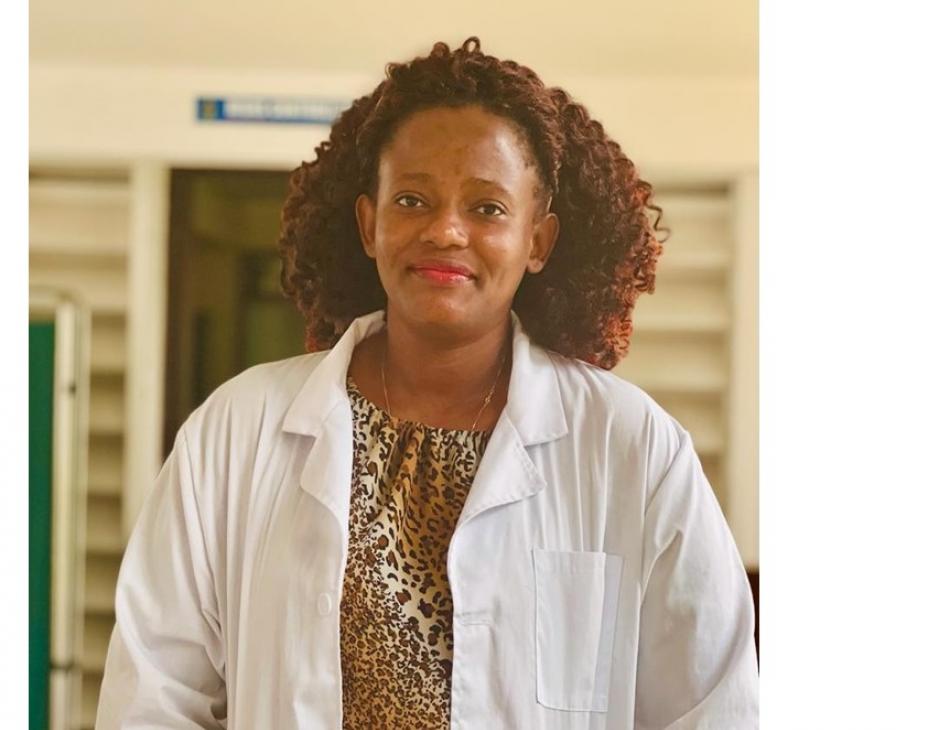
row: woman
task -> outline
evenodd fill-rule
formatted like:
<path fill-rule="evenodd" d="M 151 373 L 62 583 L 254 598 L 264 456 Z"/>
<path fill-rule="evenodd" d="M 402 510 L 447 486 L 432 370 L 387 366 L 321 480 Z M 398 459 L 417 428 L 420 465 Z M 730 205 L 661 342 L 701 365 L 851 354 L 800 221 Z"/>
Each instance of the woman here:
<path fill-rule="evenodd" d="M 756 667 L 752 602 L 743 566 L 686 432 L 645 394 L 607 372 L 627 350 L 634 299 L 652 288 L 659 247 L 649 213 L 651 190 L 615 142 L 563 90 L 546 88 L 531 70 L 487 56 L 472 38 L 456 51 L 438 43 L 428 57 L 388 67 L 387 80 L 341 115 L 314 160 L 294 172 L 282 224 L 283 286 L 305 315 L 309 355 L 251 369 L 219 388 L 184 424 L 129 543 L 117 586 L 117 618 L 101 693 L 98 727 L 348 728 L 744 728 L 756 726 Z"/>

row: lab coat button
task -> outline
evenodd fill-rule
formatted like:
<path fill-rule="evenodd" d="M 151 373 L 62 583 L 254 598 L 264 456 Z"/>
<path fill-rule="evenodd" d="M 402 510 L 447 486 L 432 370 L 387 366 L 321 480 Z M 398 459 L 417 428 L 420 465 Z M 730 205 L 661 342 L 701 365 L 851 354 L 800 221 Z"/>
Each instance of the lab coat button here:
<path fill-rule="evenodd" d="M 320 615 L 328 615 L 332 609 L 332 600 L 329 593 L 323 592 L 318 596 L 317 603 L 317 609 Z"/>

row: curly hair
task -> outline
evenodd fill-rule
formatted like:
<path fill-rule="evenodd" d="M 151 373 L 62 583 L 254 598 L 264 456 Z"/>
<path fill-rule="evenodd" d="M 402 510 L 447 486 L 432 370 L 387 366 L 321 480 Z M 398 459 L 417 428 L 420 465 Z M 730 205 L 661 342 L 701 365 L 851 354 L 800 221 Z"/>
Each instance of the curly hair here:
<path fill-rule="evenodd" d="M 654 233 L 660 229 L 661 209 L 651 203 L 652 186 L 640 178 L 635 166 L 586 109 L 561 88 L 547 88 L 532 69 L 482 53 L 478 38 L 471 37 L 454 52 L 444 43 L 436 43 L 428 56 L 386 66 L 386 77 L 371 94 L 359 98 L 332 123 L 330 137 L 315 148 L 316 158 L 293 171 L 282 212 L 279 245 L 282 262 L 281 284 L 285 294 L 295 302 L 306 321 L 305 344 L 308 351 L 331 348 L 354 318 L 386 306 L 386 296 L 373 261 L 363 252 L 353 206 L 359 194 L 376 190 L 379 154 L 399 124 L 417 110 L 475 105 L 514 122 L 530 148 L 543 186 L 561 226 L 558 241 L 543 271 L 523 277 L 512 304 L 531 340 L 548 349 L 611 370 L 628 351 L 634 305 L 640 293 L 654 291 L 656 263 L 663 246 Z"/>

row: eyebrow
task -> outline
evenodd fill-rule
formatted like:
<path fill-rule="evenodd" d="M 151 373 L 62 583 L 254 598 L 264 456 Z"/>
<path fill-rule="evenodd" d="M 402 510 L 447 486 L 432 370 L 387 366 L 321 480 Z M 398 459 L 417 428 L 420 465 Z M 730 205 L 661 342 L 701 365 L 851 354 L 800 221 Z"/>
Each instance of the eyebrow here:
<path fill-rule="evenodd" d="M 432 176 L 426 173 L 414 173 L 405 173 L 397 177 L 402 180 L 409 180 L 421 182 L 428 182 L 432 180 Z"/>
<path fill-rule="evenodd" d="M 426 183 L 430 182 L 434 179 L 432 175 L 422 172 L 411 172 L 398 175 L 398 180 L 403 181 L 409 180 L 409 181 Z M 508 189 L 499 183 L 485 178 L 475 177 L 471 177 L 465 182 L 476 183 L 491 187 L 507 195 L 511 196 L 512 194 Z"/>

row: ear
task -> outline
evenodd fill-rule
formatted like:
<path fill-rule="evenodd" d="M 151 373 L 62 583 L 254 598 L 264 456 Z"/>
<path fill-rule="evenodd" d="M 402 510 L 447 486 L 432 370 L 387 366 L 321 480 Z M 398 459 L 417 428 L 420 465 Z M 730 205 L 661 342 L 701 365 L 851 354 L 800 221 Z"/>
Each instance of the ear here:
<path fill-rule="evenodd" d="M 362 245 L 368 257 L 375 258 L 375 249 L 374 244 L 375 240 L 376 220 L 376 204 L 367 194 L 360 194 L 356 200 L 355 205 L 355 214 Z"/>
<path fill-rule="evenodd" d="M 534 226 L 530 256 L 527 266 L 527 272 L 534 274 L 539 273 L 544 267 L 556 244 L 559 231 L 559 221 L 556 214 L 548 212 Z"/>

